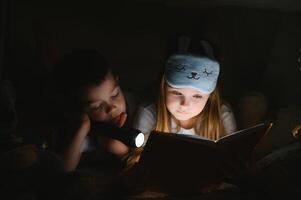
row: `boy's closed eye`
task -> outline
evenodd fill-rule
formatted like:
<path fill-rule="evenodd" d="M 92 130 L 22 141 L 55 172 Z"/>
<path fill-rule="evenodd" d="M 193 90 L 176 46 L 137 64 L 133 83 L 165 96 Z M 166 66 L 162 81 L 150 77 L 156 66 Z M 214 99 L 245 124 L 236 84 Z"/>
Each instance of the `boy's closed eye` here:
<path fill-rule="evenodd" d="M 119 88 L 116 88 L 113 92 L 111 98 L 115 98 L 119 96 L 120 92 Z"/>
<path fill-rule="evenodd" d="M 89 109 L 93 111 L 103 111 L 105 107 L 106 106 L 102 103 L 100 104 L 95 106 L 91 106 Z"/>

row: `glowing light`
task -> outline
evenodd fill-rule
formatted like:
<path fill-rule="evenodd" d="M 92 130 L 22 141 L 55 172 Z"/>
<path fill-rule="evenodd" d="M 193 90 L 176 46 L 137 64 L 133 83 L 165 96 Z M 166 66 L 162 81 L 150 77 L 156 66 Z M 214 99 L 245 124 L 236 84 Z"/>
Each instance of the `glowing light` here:
<path fill-rule="evenodd" d="M 144 139 L 144 134 L 143 133 L 139 133 L 135 139 L 135 143 L 136 147 L 141 147 L 143 145 L 144 141 L 145 137 Z"/>

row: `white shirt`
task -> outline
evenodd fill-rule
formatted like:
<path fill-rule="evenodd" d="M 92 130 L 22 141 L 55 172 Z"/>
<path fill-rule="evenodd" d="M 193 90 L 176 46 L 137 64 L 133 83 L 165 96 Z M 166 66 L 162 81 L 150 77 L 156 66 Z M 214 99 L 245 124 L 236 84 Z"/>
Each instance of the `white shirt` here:
<path fill-rule="evenodd" d="M 156 109 L 154 104 L 152 104 L 145 107 L 139 107 L 134 121 L 133 128 L 135 128 L 139 130 L 145 134 L 147 138 L 149 134 L 155 127 L 156 121 Z M 224 134 L 229 134 L 235 131 L 236 131 L 237 127 L 233 112 L 231 111 L 230 107 L 223 104 L 221 107 L 221 117 L 226 133 Z M 171 122 L 171 127 L 172 131 L 171 132 L 182 134 L 192 135 L 196 135 L 194 129 L 186 129 L 182 128 L 181 127 L 179 131 L 177 131 L 177 125 L 176 123 L 173 119 Z M 207 139 L 208 138 L 203 137 L 203 138 Z"/>

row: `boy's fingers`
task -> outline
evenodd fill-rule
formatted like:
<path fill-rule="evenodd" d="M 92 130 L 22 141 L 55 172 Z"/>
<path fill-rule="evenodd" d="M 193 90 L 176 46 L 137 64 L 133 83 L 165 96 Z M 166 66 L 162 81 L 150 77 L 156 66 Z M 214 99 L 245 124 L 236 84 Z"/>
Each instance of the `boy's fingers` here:
<path fill-rule="evenodd" d="M 81 117 L 81 123 L 82 127 L 84 127 L 90 129 L 90 125 L 91 127 L 90 123 L 91 124 L 89 117 L 86 113 L 83 113 Z"/>

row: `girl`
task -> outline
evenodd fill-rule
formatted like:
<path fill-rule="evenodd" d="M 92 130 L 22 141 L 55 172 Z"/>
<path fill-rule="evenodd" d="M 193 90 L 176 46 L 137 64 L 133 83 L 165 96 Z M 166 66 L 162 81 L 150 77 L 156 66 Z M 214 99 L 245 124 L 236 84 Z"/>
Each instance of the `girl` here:
<path fill-rule="evenodd" d="M 160 88 L 157 106 L 153 105 L 139 108 L 135 122 L 134 127 L 147 134 L 154 130 L 171 133 L 196 135 L 211 140 L 215 140 L 236 130 L 236 123 L 230 107 L 221 101 L 218 90 L 216 86 L 220 69 L 218 62 L 205 56 L 187 53 L 175 53 L 168 58 L 165 65 L 165 72 L 161 80 Z"/>
<path fill-rule="evenodd" d="M 145 133 L 147 138 L 152 130 L 174 134 L 180 134 L 197 135 L 209 140 L 215 140 L 236 130 L 236 122 L 229 106 L 224 103 L 222 103 L 216 86 L 220 70 L 218 62 L 205 56 L 188 53 L 175 53 L 168 58 L 165 64 L 165 70 L 161 81 L 157 105 L 153 104 L 145 107 L 139 107 L 133 127 Z M 132 167 L 138 161 L 143 148 L 139 148 L 128 158 L 128 166 Z M 208 192 L 212 190 L 233 186 L 225 183 L 216 183 L 218 184 L 209 185 L 201 189 L 202 192 Z"/>

